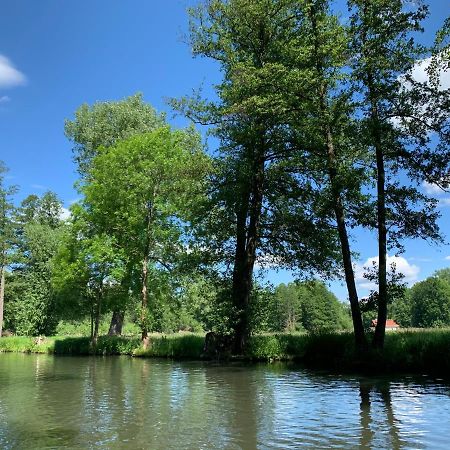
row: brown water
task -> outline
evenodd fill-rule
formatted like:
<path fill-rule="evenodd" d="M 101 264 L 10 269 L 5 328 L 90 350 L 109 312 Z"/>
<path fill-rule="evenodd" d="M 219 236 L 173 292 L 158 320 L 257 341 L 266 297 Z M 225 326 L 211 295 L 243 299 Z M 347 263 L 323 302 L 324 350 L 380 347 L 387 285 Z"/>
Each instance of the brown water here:
<path fill-rule="evenodd" d="M 202 363 L 185 363 L 123 357 L 87 358 L 34 355 L 0 354 L 0 449 L 76 448 L 185 449 L 221 449 L 368 448 L 379 449 L 415 448 L 450 449 L 450 386 L 442 381 L 425 377 L 412 378 L 378 379 L 319 374 L 282 365 L 222 365 Z"/>

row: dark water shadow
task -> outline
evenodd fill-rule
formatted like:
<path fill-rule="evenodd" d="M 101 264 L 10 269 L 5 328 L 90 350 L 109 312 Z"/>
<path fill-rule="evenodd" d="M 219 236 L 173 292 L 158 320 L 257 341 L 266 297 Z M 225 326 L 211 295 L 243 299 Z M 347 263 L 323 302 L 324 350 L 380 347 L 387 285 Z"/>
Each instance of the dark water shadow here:
<path fill-rule="evenodd" d="M 380 420 L 379 412 L 375 413 L 373 410 L 375 405 L 381 406 L 384 413 L 384 418 L 383 423 L 387 428 L 389 439 L 389 448 L 394 449 L 401 449 L 405 447 L 406 443 L 400 438 L 399 424 L 395 416 L 392 402 L 390 382 L 375 382 L 367 380 L 361 380 L 359 383 L 360 407 L 360 425 L 361 431 L 360 444 L 360 448 L 366 449 L 378 447 L 377 441 L 380 437 L 381 431 L 375 422 L 374 414 L 377 414 L 377 421 Z"/>

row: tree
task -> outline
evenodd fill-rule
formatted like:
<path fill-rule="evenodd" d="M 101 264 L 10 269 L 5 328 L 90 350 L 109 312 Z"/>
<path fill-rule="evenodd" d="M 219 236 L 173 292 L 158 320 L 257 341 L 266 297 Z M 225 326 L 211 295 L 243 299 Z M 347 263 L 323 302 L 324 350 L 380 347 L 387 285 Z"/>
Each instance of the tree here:
<path fill-rule="evenodd" d="M 100 152 L 104 152 L 118 141 L 127 138 L 154 130 L 165 123 L 164 114 L 159 114 L 148 104 L 143 101 L 142 94 L 136 94 L 119 101 L 99 102 L 91 106 L 84 104 L 76 111 L 74 120 L 66 120 L 65 127 L 65 135 L 74 143 L 73 156 L 78 168 L 81 177 L 85 179 L 89 176 L 92 161 Z M 118 303 L 113 312 L 110 329 L 110 334 L 120 334 L 123 326 L 125 301 Z M 131 273 L 125 279 L 130 280 Z"/>
<path fill-rule="evenodd" d="M 303 328 L 302 319 L 302 308 L 300 296 L 298 294 L 298 285 L 292 283 L 287 284 L 289 285 L 281 284 L 276 288 L 275 293 L 276 300 L 278 304 L 278 309 L 280 317 L 280 329 L 286 331 L 294 331 Z"/>
<path fill-rule="evenodd" d="M 397 272 L 396 263 L 392 261 L 387 277 L 387 302 L 389 310 L 395 312 L 396 317 L 401 317 L 401 321 L 400 325 L 405 326 L 409 319 L 404 316 L 407 312 L 407 304 L 405 303 L 407 296 L 407 285 L 404 281 L 404 274 Z M 369 329 L 372 325 L 372 321 L 379 308 L 379 291 L 371 289 L 368 297 L 365 298 L 360 301 L 365 327 Z M 365 267 L 364 278 L 373 283 L 376 284 L 378 280 L 378 274 L 379 270 L 376 262 L 372 262 L 372 267 Z"/>
<path fill-rule="evenodd" d="M 373 344 L 377 348 L 383 348 L 388 304 L 387 256 L 388 247 L 403 249 L 400 242 L 403 237 L 418 237 L 438 241 L 440 237 L 437 223 L 436 202 L 420 193 L 413 184 L 402 185 L 399 180 L 401 174 L 407 174 L 412 181 L 419 183 L 423 180 L 447 185 L 449 169 L 448 130 L 448 114 L 445 106 L 448 102 L 448 92 L 443 92 L 431 84 L 415 81 L 412 73 L 414 66 L 426 53 L 426 49 L 416 43 L 413 34 L 421 30 L 421 22 L 427 15 L 427 8 L 420 4 L 414 9 L 401 0 L 350 0 L 348 4 L 352 14 L 351 23 L 352 76 L 355 90 L 359 96 L 359 113 L 362 118 L 360 131 L 361 145 L 367 148 L 374 167 L 376 217 L 372 225 L 377 229 L 379 265 L 378 274 L 378 315 Z"/>
<path fill-rule="evenodd" d="M 183 231 L 183 219 L 188 216 L 190 205 L 196 202 L 204 189 L 204 178 L 208 168 L 208 159 L 202 150 L 199 136 L 192 129 L 172 131 L 167 125 L 154 131 L 118 142 L 106 152 L 99 154 L 92 163 L 90 180 L 81 187 L 81 192 L 85 195 L 84 204 L 91 223 L 99 230 L 115 238 L 117 246 L 140 272 L 141 317 L 140 321 L 143 343 L 148 345 L 149 315 L 149 289 L 150 275 L 153 270 L 164 270 L 169 269 L 177 254 L 184 251 L 183 244 L 180 239 Z"/>
<path fill-rule="evenodd" d="M 1 339 L 3 324 L 4 301 L 6 278 L 5 272 L 9 262 L 10 253 L 14 243 L 14 224 L 12 218 L 14 207 L 11 201 L 11 197 L 16 191 L 15 187 L 7 187 L 5 184 L 5 175 L 7 172 L 7 168 L 1 160 L 0 163 L 0 337 Z"/>
<path fill-rule="evenodd" d="M 324 283 L 319 281 L 313 281 L 300 284 L 298 289 L 300 300 L 302 307 L 302 323 L 305 329 L 312 332 L 349 329 L 351 327 L 349 318 L 343 304 L 340 303 L 334 294 L 329 291 Z"/>
<path fill-rule="evenodd" d="M 54 294 L 51 285 L 51 263 L 60 243 L 64 231 L 63 222 L 60 217 L 62 209 L 61 203 L 55 194 L 51 192 L 47 192 L 41 197 L 30 195 L 21 203 L 14 216 L 15 234 L 16 245 L 11 255 L 12 268 L 8 293 L 8 321 L 12 329 L 22 335 L 28 335 L 51 334 L 54 330 L 58 320 L 55 309 Z"/>
<path fill-rule="evenodd" d="M 437 276 L 433 276 L 425 280 L 414 285 L 411 289 L 410 295 L 412 306 L 412 325 L 416 327 L 433 327 L 446 326 L 450 325 L 450 284 L 444 279 Z"/>
<path fill-rule="evenodd" d="M 52 285 L 56 292 L 59 313 L 60 317 L 74 317 L 78 319 L 88 311 L 91 319 L 91 344 L 94 349 L 97 344 L 100 319 L 103 312 L 105 301 L 110 294 L 120 287 L 120 281 L 123 277 L 125 257 L 117 247 L 114 238 L 105 234 L 95 232 L 94 228 L 87 220 L 87 213 L 80 204 L 72 207 L 73 219 L 61 243 L 52 265 Z"/>
<path fill-rule="evenodd" d="M 234 329 L 235 340 L 234 349 L 237 353 L 243 352 L 250 333 L 249 318 L 255 259 L 276 257 L 281 265 L 302 269 L 328 272 L 336 257 L 335 233 L 326 224 L 312 214 L 310 190 L 302 184 L 299 188 L 296 174 L 283 170 L 283 161 L 291 150 L 287 140 L 286 113 L 287 104 L 279 92 L 295 81 L 290 67 L 282 66 L 286 47 L 292 49 L 292 43 L 296 38 L 296 16 L 292 14 L 295 1 L 234 0 L 230 1 L 208 1 L 191 11 L 191 43 L 195 54 L 211 58 L 219 62 L 224 76 L 222 83 L 216 87 L 219 100 L 215 103 L 186 99 L 173 104 L 199 123 L 214 125 L 214 133 L 220 140 L 219 158 L 215 189 L 211 196 L 211 210 L 214 218 L 220 217 L 226 224 L 221 231 L 210 233 L 223 239 L 221 243 L 229 251 L 227 263 L 233 266 L 231 296 L 236 314 Z"/>
<path fill-rule="evenodd" d="M 341 257 L 341 261 L 350 303 L 356 346 L 359 351 L 364 351 L 367 346 L 358 298 L 352 260 L 349 231 L 356 221 L 354 216 L 366 208 L 366 197 L 362 193 L 365 180 L 364 161 L 364 154 L 354 141 L 355 123 L 353 118 L 354 108 L 349 87 L 349 80 L 347 62 L 349 58 L 348 49 L 348 31 L 330 11 L 329 0 L 306 0 L 298 3 L 293 10 L 296 18 L 297 28 L 296 38 L 292 47 L 285 57 L 285 64 L 296 77 L 296 82 L 289 83 L 284 94 L 290 111 L 289 124 L 292 129 L 292 143 L 296 149 L 291 164 L 296 168 L 298 177 L 306 178 L 306 184 L 313 192 L 314 202 L 317 206 L 314 211 L 324 223 L 337 230 Z"/>
<path fill-rule="evenodd" d="M 79 173 L 83 178 L 88 175 L 93 159 L 98 153 L 114 145 L 118 140 L 122 140 L 138 134 L 149 132 L 164 124 L 164 115 L 159 114 L 148 104 L 143 101 L 143 95 L 139 93 L 119 101 L 98 102 L 91 106 L 84 104 L 76 111 L 74 120 L 65 120 L 65 136 L 74 143 L 73 152 L 74 159 L 77 164 Z"/>

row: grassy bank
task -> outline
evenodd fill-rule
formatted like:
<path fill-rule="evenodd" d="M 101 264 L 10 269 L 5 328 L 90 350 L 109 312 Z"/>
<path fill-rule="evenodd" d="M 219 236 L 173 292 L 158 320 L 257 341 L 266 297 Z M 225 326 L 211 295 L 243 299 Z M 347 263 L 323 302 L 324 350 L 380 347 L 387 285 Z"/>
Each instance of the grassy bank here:
<path fill-rule="evenodd" d="M 362 359 L 354 353 L 353 335 L 349 333 L 307 334 L 278 334 L 256 335 L 251 338 L 248 351 L 244 358 L 248 360 L 266 361 L 283 360 L 294 360 L 303 362 L 307 366 L 336 370 L 357 370 L 373 372 L 404 372 L 450 374 L 450 329 L 429 329 L 425 330 L 407 330 L 387 334 L 384 353 L 372 351 Z M 95 350 L 96 355 L 129 355 L 145 357 L 162 357 L 178 359 L 202 359 L 204 338 L 202 334 L 185 333 L 171 335 L 155 334 L 151 335 L 151 346 L 147 349 L 143 349 L 138 338 L 122 337 L 101 337 Z M 24 352 L 75 355 L 93 354 L 88 337 L 56 337 L 42 338 L 20 337 L 2 337 L 0 341 L 0 352 Z"/>

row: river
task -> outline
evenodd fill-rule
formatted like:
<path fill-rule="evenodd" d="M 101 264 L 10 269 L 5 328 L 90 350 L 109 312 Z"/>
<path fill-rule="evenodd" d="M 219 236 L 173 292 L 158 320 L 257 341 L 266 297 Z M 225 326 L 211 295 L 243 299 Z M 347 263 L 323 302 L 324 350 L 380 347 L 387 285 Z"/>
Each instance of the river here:
<path fill-rule="evenodd" d="M 312 372 L 294 366 L 257 364 L 248 365 L 183 362 L 123 357 L 56 357 L 44 355 L 0 354 L 0 449 L 76 448 L 185 449 L 252 449 L 337 448 L 448 449 L 450 445 L 450 385 L 441 380 L 427 377 L 370 378 Z"/>

